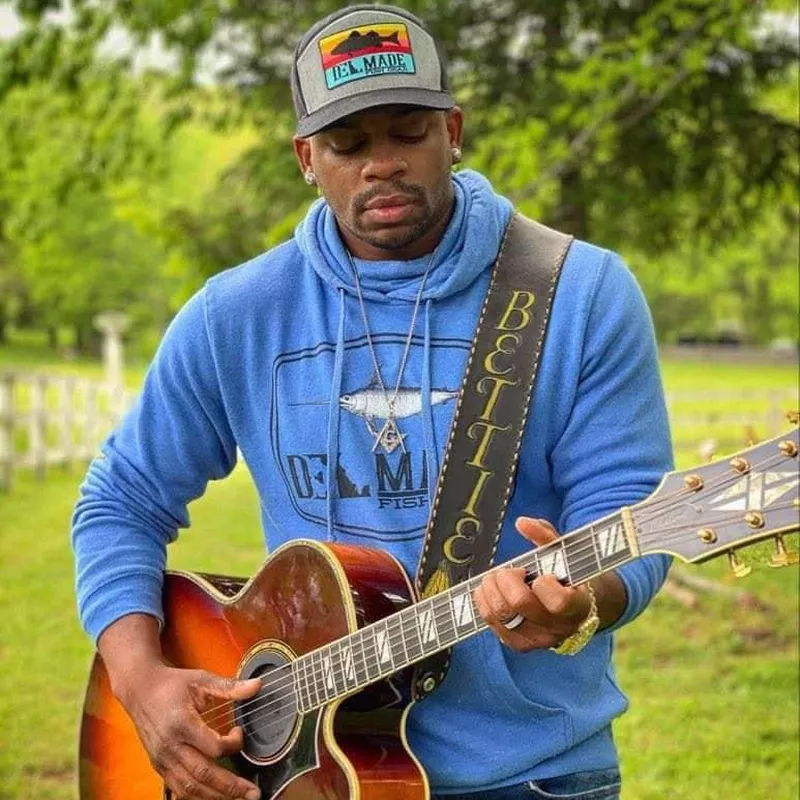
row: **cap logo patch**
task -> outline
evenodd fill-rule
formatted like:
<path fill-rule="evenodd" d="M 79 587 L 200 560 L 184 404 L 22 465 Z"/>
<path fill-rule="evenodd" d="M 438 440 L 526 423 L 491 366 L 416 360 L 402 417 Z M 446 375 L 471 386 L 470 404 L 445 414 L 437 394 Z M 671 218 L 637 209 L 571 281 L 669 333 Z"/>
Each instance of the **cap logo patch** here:
<path fill-rule="evenodd" d="M 326 37 L 319 42 L 327 88 L 334 89 L 355 80 L 391 74 L 416 74 L 415 64 L 406 24 L 383 23 L 344 30 Z"/>

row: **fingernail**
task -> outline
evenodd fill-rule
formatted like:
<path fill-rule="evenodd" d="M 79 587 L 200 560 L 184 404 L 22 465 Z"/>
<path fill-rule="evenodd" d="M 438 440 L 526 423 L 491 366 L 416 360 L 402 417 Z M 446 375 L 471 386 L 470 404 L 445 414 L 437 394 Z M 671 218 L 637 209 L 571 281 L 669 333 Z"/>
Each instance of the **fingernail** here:
<path fill-rule="evenodd" d="M 257 789 L 252 789 L 247 792 L 245 796 L 245 800 L 260 800 L 261 792 Z"/>

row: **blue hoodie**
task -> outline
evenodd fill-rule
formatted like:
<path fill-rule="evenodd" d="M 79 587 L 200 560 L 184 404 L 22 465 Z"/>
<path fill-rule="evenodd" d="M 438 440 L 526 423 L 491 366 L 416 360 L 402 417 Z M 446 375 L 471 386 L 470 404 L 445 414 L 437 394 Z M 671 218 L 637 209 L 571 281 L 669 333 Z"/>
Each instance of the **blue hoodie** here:
<path fill-rule="evenodd" d="M 74 517 L 73 542 L 77 560 L 78 603 L 83 624 L 94 638 L 125 613 L 146 612 L 161 618 L 160 598 L 167 545 L 188 522 L 187 503 L 202 494 L 209 480 L 225 477 L 235 465 L 239 447 L 259 492 L 265 540 L 271 550 L 297 536 L 386 548 L 414 575 L 438 471 L 477 318 L 511 208 L 478 173 L 463 170 L 454 177 L 455 211 L 431 264 L 401 385 L 405 397 L 399 424 L 407 452 L 373 452 L 374 433 L 384 422 L 369 415 L 377 382 L 349 260 L 330 209 L 322 200 L 314 204 L 290 241 L 237 268 L 214 277 L 181 310 L 166 333 L 137 402 L 90 467 Z M 572 530 L 649 495 L 671 463 L 671 448 L 650 315 L 633 277 L 617 255 L 577 240 L 568 254 L 555 299 L 517 476 L 495 561 L 504 563 L 530 547 L 512 526 L 520 514 L 550 519 L 560 532 Z M 435 694 L 412 707 L 407 736 L 437 792 L 478 789 L 616 765 L 610 722 L 627 708 L 611 666 L 613 629 L 598 633 L 578 657 L 563 657 L 546 650 L 521 654 L 504 647 L 487 631 L 456 647 L 447 680 Z M 408 261 L 356 261 L 382 378 L 392 394 L 427 257 Z M 653 555 L 620 568 L 628 604 L 615 629 L 639 615 L 664 580 L 669 559 Z"/>

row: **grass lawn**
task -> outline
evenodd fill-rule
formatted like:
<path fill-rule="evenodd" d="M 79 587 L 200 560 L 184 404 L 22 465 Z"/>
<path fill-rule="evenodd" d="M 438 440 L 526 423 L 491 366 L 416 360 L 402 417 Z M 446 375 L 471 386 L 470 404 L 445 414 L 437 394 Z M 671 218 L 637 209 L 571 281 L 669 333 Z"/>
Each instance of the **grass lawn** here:
<path fill-rule="evenodd" d="M 744 581 L 736 581 L 721 562 L 697 567 L 677 567 L 685 574 L 700 575 L 739 593 L 695 591 L 696 606 L 687 608 L 672 593 L 662 593 L 647 612 L 618 636 L 617 677 L 631 700 L 631 709 L 615 726 L 626 781 L 625 800 L 752 800 L 796 800 L 800 791 L 798 753 L 798 569 L 760 570 Z M 20 475 L 12 494 L 0 497 L 0 612 L 0 800 L 73 800 L 76 735 L 82 691 L 92 651 L 76 622 L 72 592 L 72 568 L 67 529 L 80 475 L 53 471 L 44 484 Z M 171 566 L 250 574 L 264 558 L 255 497 L 246 471 L 238 469 L 230 479 L 214 485 L 192 509 L 193 525 L 170 551 Z M 796 387 L 796 370 L 789 368 L 748 368 L 719 365 L 666 365 L 664 370 L 667 387 L 703 385 Z"/>

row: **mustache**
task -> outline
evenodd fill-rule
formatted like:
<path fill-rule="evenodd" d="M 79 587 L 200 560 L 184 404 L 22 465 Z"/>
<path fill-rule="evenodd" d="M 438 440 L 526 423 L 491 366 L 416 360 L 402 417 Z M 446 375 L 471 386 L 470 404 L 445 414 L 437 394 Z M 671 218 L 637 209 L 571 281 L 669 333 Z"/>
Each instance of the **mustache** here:
<path fill-rule="evenodd" d="M 423 188 L 419 186 L 402 182 L 395 179 L 383 184 L 378 185 L 358 195 L 354 198 L 353 203 L 355 210 L 360 213 L 366 210 L 367 204 L 376 198 L 393 194 L 402 194 L 413 198 L 419 202 L 425 201 L 425 193 Z"/>

